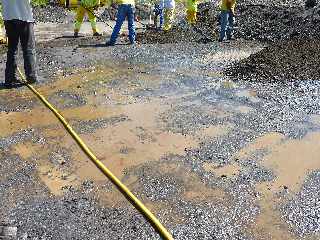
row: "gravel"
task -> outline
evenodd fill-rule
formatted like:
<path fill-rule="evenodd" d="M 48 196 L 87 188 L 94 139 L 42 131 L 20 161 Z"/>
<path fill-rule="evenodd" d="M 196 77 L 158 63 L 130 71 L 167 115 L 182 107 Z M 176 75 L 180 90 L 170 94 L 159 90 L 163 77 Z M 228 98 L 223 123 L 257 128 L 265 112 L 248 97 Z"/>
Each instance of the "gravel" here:
<path fill-rule="evenodd" d="M 59 199 L 52 198 L 40 199 L 30 202 L 27 201 L 19 204 L 15 209 L 10 212 L 10 217 L 15 220 L 11 222 L 19 229 L 18 235 L 20 239 L 105 239 L 107 235 L 109 239 L 159 239 L 154 232 L 151 227 L 141 215 L 131 209 L 116 209 L 102 208 L 97 204 L 95 200 L 83 194 L 79 195 L 72 193 L 72 195 Z"/>
<path fill-rule="evenodd" d="M 283 214 L 284 219 L 288 222 L 293 232 L 302 237 L 309 235 L 315 235 L 320 233 L 320 172 L 316 171 L 309 174 L 300 192 L 295 195 L 288 203 L 283 206 L 281 210 Z"/>

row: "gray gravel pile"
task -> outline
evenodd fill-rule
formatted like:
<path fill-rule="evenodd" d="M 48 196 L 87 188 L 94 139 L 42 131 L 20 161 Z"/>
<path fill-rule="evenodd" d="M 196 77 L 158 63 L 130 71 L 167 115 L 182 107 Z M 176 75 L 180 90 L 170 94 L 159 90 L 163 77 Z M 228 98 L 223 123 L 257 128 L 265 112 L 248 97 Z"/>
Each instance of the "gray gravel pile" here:
<path fill-rule="evenodd" d="M 290 226 L 294 232 L 302 237 L 307 235 L 320 234 L 320 172 L 318 171 L 310 173 L 300 192 L 287 204 L 282 207 L 283 216 Z"/>

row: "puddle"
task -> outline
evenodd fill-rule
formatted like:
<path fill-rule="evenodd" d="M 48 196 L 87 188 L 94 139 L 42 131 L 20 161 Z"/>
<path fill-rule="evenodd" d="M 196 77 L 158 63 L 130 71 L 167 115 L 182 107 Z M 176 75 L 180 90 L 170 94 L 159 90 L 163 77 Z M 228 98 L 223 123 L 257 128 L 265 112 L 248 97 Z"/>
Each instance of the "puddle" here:
<path fill-rule="evenodd" d="M 122 122 L 116 125 L 104 128 L 93 134 L 89 134 L 83 135 L 83 137 L 97 155 L 110 169 L 116 176 L 120 177 L 125 169 L 137 165 L 150 161 L 154 161 L 168 153 L 177 154 L 184 154 L 186 148 L 196 147 L 198 145 L 198 141 L 191 136 L 185 136 L 181 134 L 177 134 L 170 132 L 162 132 L 157 129 L 157 117 L 161 109 L 158 104 L 139 104 L 137 105 L 123 108 L 123 113 L 127 115 L 130 121 Z M 79 169 L 80 176 L 83 172 L 87 172 L 87 166 L 81 165 Z M 124 154 L 123 149 L 128 147 L 132 149 Z"/>
<path fill-rule="evenodd" d="M 5 137 L 15 132 L 21 131 L 22 129 L 35 128 L 46 126 L 53 124 L 57 124 L 57 121 L 55 117 L 49 110 L 44 107 L 40 107 L 32 110 L 33 111 L 21 112 L 0 113 L 0 130 L 1 128 L 0 135 L 1 137 Z M 9 127 L 8 125 L 9 122 Z"/>
<path fill-rule="evenodd" d="M 261 195 L 259 203 L 260 209 L 260 213 L 255 221 L 254 225 L 252 226 L 252 230 L 253 236 L 257 239 L 266 240 L 264 239 L 281 240 L 285 239 L 292 240 L 297 240 L 297 238 L 289 231 L 289 227 L 286 222 L 282 220 L 278 206 L 280 206 L 281 202 L 278 198 L 275 197 L 273 193 L 269 190 L 269 184 L 259 184 L 256 189 Z"/>
<path fill-rule="evenodd" d="M 54 167 L 47 165 L 46 166 L 42 166 L 38 167 L 38 175 L 41 180 L 48 188 L 52 194 L 56 196 L 60 196 L 63 195 L 64 191 L 67 187 L 74 186 L 79 184 L 79 182 L 76 176 L 72 174 L 69 174 Z"/>
<path fill-rule="evenodd" d="M 307 173 L 320 168 L 320 135 L 319 131 L 314 133 L 310 133 L 300 140 L 290 140 L 286 141 L 281 144 L 274 147 L 269 155 L 264 158 L 262 164 L 266 167 L 271 169 L 276 173 L 276 178 L 272 185 L 272 190 L 276 191 L 282 186 L 286 186 L 289 190 L 294 192 L 298 191 L 306 177 Z"/>
<path fill-rule="evenodd" d="M 297 140 L 286 139 L 282 134 L 276 133 L 270 133 L 260 137 L 241 150 L 236 154 L 235 159 L 244 160 L 255 156 L 256 152 L 260 150 L 264 150 L 268 153 L 261 158 L 255 159 L 263 166 L 273 171 L 276 177 L 273 181 L 269 182 L 260 183 L 255 187 L 260 196 L 259 200 L 260 212 L 255 222 L 252 226 L 252 232 L 256 239 L 271 239 L 280 240 L 285 239 L 296 240 L 297 238 L 290 233 L 288 225 L 282 220 L 278 207 L 282 204 L 281 199 L 276 195 L 283 190 L 288 189 L 290 193 L 298 192 L 308 173 L 312 171 L 320 168 L 320 163 L 319 159 L 320 153 L 320 133 L 316 132 L 307 134 L 303 139 Z"/>
<path fill-rule="evenodd" d="M 279 133 L 268 133 L 256 139 L 251 143 L 245 147 L 240 150 L 233 158 L 236 159 L 245 160 L 251 156 L 254 156 L 257 151 L 260 150 L 268 150 L 284 141 L 285 137 L 285 136 Z"/>

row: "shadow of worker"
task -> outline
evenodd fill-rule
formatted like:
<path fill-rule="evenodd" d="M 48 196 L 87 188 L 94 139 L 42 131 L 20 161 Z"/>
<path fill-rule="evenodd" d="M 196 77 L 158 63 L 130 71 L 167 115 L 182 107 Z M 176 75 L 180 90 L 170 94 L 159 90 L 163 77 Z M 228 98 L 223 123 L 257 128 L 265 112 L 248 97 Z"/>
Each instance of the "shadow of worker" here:
<path fill-rule="evenodd" d="M 25 86 L 25 84 L 20 82 L 19 82 L 12 84 L 8 85 L 4 83 L 0 83 L 0 92 L 1 90 L 14 89 L 19 88 Z"/>

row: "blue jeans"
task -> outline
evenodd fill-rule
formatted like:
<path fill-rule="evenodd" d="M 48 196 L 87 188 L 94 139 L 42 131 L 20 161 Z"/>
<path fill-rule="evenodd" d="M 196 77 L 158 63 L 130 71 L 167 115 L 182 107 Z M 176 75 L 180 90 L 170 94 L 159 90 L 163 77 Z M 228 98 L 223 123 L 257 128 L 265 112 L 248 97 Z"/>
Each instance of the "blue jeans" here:
<path fill-rule="evenodd" d="M 110 40 L 110 43 L 114 44 L 115 43 L 121 29 L 122 25 L 126 18 L 127 18 L 128 22 L 129 38 L 130 42 L 133 43 L 135 42 L 136 33 L 135 32 L 134 15 L 135 9 L 133 5 L 129 4 L 122 4 L 118 6 L 118 10 L 116 23 L 113 30 Z"/>
<path fill-rule="evenodd" d="M 155 27 L 157 27 L 157 21 L 159 15 L 160 17 L 160 28 L 162 28 L 164 20 L 164 12 L 162 8 L 159 4 L 155 4 L 154 9 L 155 16 L 154 23 Z"/>
<path fill-rule="evenodd" d="M 232 38 L 234 21 L 234 15 L 232 11 L 228 10 L 229 11 L 221 11 L 220 18 L 220 22 L 221 26 L 219 40 L 221 40 L 222 41 L 225 37 L 226 33 L 227 35 L 227 39 L 231 39 Z"/>

